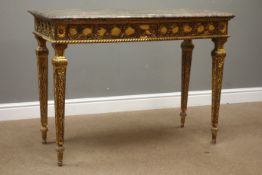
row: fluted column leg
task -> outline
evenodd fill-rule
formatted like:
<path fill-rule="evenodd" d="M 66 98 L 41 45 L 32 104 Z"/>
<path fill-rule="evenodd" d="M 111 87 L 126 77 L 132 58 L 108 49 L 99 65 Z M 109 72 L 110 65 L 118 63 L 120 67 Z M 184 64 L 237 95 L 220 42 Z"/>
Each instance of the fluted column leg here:
<path fill-rule="evenodd" d="M 227 40 L 227 38 L 215 38 L 211 40 L 214 42 L 215 47 L 213 51 L 212 52 L 212 111 L 211 118 L 212 116 L 211 123 L 212 139 L 212 143 L 215 144 L 216 142 L 217 135 L 218 129 L 218 120 L 219 116 L 220 100 L 222 84 L 223 72 L 224 62 L 226 55 L 225 48 L 224 50 L 224 45 Z"/>
<path fill-rule="evenodd" d="M 58 165 L 62 167 L 63 162 L 64 140 L 64 122 L 65 96 L 65 92 L 66 74 L 67 60 L 64 55 L 64 51 L 68 45 L 64 44 L 54 44 L 52 45 L 55 51 L 55 55 L 52 60 L 53 68 L 54 88 L 54 93 L 55 109 L 55 113 L 56 133 L 57 153 Z"/>
<path fill-rule="evenodd" d="M 184 40 L 181 45 L 182 51 L 182 68 L 181 87 L 181 110 L 180 114 L 181 118 L 181 128 L 183 128 L 184 127 L 187 108 L 188 95 L 190 78 L 190 74 L 192 58 L 192 54 L 194 46 L 192 42 L 192 40 Z"/>
<path fill-rule="evenodd" d="M 38 79 L 39 95 L 40 107 L 41 125 L 42 143 L 44 144 L 46 143 L 48 127 L 47 128 L 48 122 L 48 116 L 47 118 L 48 112 L 47 113 L 48 108 L 47 104 L 48 100 L 48 50 L 46 46 L 46 40 L 36 35 L 37 36 L 35 36 L 38 43 L 38 45 L 36 49 L 37 64 L 38 70 Z"/>

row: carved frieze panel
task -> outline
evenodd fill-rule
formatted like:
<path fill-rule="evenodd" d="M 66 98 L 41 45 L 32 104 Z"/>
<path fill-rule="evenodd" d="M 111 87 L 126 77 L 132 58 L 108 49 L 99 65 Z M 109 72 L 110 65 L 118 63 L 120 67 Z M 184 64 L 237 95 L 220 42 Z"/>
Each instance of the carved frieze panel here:
<path fill-rule="evenodd" d="M 174 22 L 170 21 L 166 22 L 144 22 L 142 21 L 126 23 L 109 23 L 105 22 L 93 23 L 83 22 L 76 24 L 71 24 L 70 22 L 56 23 L 55 22 L 41 19 L 35 19 L 35 31 L 40 34 L 44 35 L 52 40 L 73 40 L 77 41 L 86 40 L 99 40 L 122 39 L 139 39 L 162 38 L 166 38 L 203 36 L 206 37 L 216 35 L 227 35 L 227 21 L 202 21 L 198 20 L 195 22 L 190 22 L 184 21 Z"/>

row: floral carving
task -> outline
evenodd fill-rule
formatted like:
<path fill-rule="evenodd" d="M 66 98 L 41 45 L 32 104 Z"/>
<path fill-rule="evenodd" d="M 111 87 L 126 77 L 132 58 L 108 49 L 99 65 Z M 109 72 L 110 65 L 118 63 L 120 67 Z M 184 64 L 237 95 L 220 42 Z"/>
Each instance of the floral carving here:
<path fill-rule="evenodd" d="M 57 34 L 58 38 L 64 38 L 66 34 L 66 29 L 64 25 L 59 25 L 57 28 Z"/>
<path fill-rule="evenodd" d="M 192 26 L 191 28 L 190 24 L 184 24 L 183 28 L 183 32 L 188 33 L 190 33 L 192 30 Z"/>
<path fill-rule="evenodd" d="M 125 29 L 125 34 L 126 36 L 130 36 L 134 34 L 135 33 L 135 29 L 133 27 L 129 26 Z"/>
<path fill-rule="evenodd" d="M 82 30 L 82 34 L 85 36 L 90 36 L 93 32 L 92 28 L 87 27 Z"/>

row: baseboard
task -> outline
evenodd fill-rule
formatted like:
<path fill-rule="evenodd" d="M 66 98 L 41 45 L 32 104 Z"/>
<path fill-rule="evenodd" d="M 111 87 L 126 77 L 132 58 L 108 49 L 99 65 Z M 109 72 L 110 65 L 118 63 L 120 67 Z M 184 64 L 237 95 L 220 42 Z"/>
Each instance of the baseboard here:
<path fill-rule="evenodd" d="M 66 100 L 66 106 L 65 115 L 74 115 L 93 114 L 102 113 L 119 112 L 128 111 L 145 110 L 167 108 L 172 108 L 180 106 L 180 92 L 174 92 L 172 93 L 149 94 L 133 95 L 122 96 L 106 97 L 92 98 L 70 99 Z M 20 119 L 39 118 L 39 102 L 23 102 L 19 103 L 14 103 L 0 104 L 0 120 L 15 120 Z M 252 102 L 262 101 L 262 87 L 255 88 L 248 88 L 228 89 L 222 90 L 221 104 L 229 103 L 233 103 Z M 196 106 L 211 105 L 211 90 L 205 91 L 193 91 L 189 93 L 189 106 Z M 48 101 L 48 112 L 50 117 L 54 117 L 54 105 L 53 101 Z"/>

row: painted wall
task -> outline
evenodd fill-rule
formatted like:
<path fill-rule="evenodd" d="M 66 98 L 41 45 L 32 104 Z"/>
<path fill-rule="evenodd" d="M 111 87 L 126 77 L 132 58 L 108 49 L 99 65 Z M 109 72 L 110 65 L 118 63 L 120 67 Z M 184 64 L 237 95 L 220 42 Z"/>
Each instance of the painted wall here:
<path fill-rule="evenodd" d="M 21 1 L 7 0 L 0 0 L 0 103 L 35 101 L 38 99 L 37 91 L 36 66 L 35 52 L 36 42 L 32 34 L 33 28 L 33 19 L 31 15 L 26 12 L 30 9 L 38 9 L 45 8 L 55 9 L 69 8 L 92 9 L 114 8 L 135 9 L 154 9 L 177 8 L 204 9 L 225 11 L 234 13 L 237 16 L 230 22 L 230 33 L 232 36 L 226 44 L 226 49 L 228 54 L 225 67 L 223 88 L 262 87 L 262 69 L 261 46 L 262 36 L 261 32 L 262 24 L 262 1 L 256 0 L 164 0 L 128 0 L 108 0 L 104 1 L 92 0 L 76 0 L 72 1 L 50 0 L 41 1 L 39 0 L 25 0 Z M 67 85 L 67 98 L 77 98 L 111 96 L 172 92 L 180 90 L 180 80 L 181 58 L 180 41 L 167 41 L 163 42 L 127 43 L 81 45 L 69 46 L 65 54 L 69 58 Z M 210 54 L 214 44 L 209 40 L 194 40 L 195 47 L 193 57 L 191 83 L 190 90 L 206 90 L 211 88 L 211 58 Z M 52 98 L 53 91 L 52 86 L 52 68 L 50 63 L 49 72 L 50 76 L 49 91 L 50 98 Z M 48 45 L 50 49 L 50 60 L 53 54 L 52 48 Z"/>

